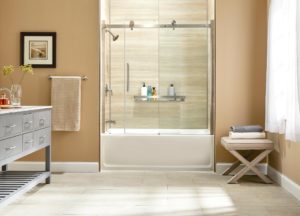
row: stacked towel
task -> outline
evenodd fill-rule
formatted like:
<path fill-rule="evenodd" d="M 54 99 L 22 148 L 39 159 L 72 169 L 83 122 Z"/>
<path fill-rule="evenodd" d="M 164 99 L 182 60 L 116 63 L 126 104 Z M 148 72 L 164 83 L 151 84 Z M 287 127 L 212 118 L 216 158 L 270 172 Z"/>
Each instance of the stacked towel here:
<path fill-rule="evenodd" d="M 262 132 L 264 131 L 262 126 L 258 125 L 247 125 L 243 126 L 237 125 L 232 126 L 230 127 L 231 131 L 236 132 L 246 133 L 251 132 Z"/>
<path fill-rule="evenodd" d="M 232 139 L 264 139 L 266 138 L 266 134 L 263 129 L 260 125 L 249 125 L 241 126 L 237 125 L 235 126 L 231 126 L 230 128 L 229 137 Z"/>

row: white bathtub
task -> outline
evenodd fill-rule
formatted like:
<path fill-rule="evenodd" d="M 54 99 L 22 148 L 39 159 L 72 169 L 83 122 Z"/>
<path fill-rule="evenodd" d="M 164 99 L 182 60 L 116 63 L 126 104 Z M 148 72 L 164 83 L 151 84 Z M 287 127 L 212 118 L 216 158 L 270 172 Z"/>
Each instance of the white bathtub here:
<path fill-rule="evenodd" d="M 158 130 L 128 129 L 125 134 L 123 130 L 119 130 L 115 129 L 101 135 L 101 169 L 104 170 L 181 170 L 204 171 L 210 171 L 214 169 L 214 135 L 208 135 L 208 130 L 163 130 L 159 130 L 160 134 L 154 132 L 158 132 Z M 180 135 L 173 133 L 177 133 L 180 132 Z"/>

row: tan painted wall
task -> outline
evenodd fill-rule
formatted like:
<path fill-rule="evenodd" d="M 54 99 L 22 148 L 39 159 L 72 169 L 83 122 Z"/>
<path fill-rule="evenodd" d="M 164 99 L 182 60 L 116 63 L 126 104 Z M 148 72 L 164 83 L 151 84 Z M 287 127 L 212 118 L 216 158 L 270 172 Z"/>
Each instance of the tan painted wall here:
<path fill-rule="evenodd" d="M 78 75 L 83 74 L 88 76 L 89 80 L 83 83 L 82 92 L 82 120 L 80 132 L 53 132 L 53 161 L 78 161 L 97 162 L 99 159 L 99 96 L 99 67 L 98 48 L 99 50 L 98 27 L 98 0 L 2 0 L 0 2 L 0 65 L 7 64 L 19 64 L 19 35 L 21 31 L 53 31 L 57 32 L 57 69 L 35 69 L 35 75 L 32 77 L 26 77 L 23 84 L 23 105 L 46 105 L 50 104 L 50 82 L 47 77 L 54 74 L 61 75 Z M 37 160 L 41 159 L 42 153 L 38 153 L 28 159 Z M 1 86 L 6 82 L 0 76 L 0 82 Z"/>
<path fill-rule="evenodd" d="M 275 151 L 272 152 L 270 157 L 269 158 L 269 164 L 274 168 L 295 182 L 300 185 L 300 156 L 299 158 L 300 152 L 300 145 L 299 143 L 295 143 L 285 140 L 284 135 L 270 134 L 269 137 L 274 141 L 275 145 Z"/>
<path fill-rule="evenodd" d="M 267 34 L 267 0 L 216 0 L 216 152 L 217 162 L 227 162 L 232 160 L 232 157 L 224 150 L 220 144 L 220 137 L 228 135 L 229 125 L 236 124 L 259 124 L 264 125 L 264 108 L 265 86 L 266 56 Z"/>
<path fill-rule="evenodd" d="M 57 161 L 98 161 L 99 151 L 98 95 L 98 24 L 98 0 L 0 0 L 0 64 L 19 64 L 19 31 L 56 31 L 58 35 L 58 67 L 54 69 L 37 69 L 35 77 L 26 77 L 24 84 L 24 104 L 38 104 L 42 105 L 50 103 L 50 83 L 47 79 L 48 74 L 87 74 L 90 79 L 83 86 L 82 130 L 78 133 L 53 133 L 53 159 Z M 266 0 L 217 0 L 216 8 L 217 30 L 217 69 L 216 92 L 217 96 L 216 119 L 217 161 L 222 163 L 233 159 L 219 145 L 220 137 L 227 134 L 228 127 L 232 124 L 264 123 L 264 106 L 266 39 Z M 29 159 L 41 159 L 40 154 Z"/>

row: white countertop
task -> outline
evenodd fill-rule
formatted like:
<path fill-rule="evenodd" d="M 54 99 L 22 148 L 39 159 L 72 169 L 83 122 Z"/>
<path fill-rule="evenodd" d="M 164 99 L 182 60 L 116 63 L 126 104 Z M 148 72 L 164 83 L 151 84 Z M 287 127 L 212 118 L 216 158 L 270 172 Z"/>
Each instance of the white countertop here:
<path fill-rule="evenodd" d="M 0 109 L 0 115 L 5 114 L 6 114 L 21 112 L 35 111 L 39 110 L 50 109 L 53 107 L 51 106 L 22 106 L 21 108 L 17 108 L 5 109 Z"/>

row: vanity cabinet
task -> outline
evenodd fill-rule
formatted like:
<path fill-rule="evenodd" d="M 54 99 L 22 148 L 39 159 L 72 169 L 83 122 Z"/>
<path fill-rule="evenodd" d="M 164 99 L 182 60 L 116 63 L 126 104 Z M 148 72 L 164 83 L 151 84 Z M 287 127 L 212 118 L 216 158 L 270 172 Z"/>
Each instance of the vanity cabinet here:
<path fill-rule="evenodd" d="M 49 184 L 51 175 L 50 171 L 51 153 L 51 106 L 25 106 L 17 109 L 0 109 L 0 167 L 2 167 L 2 171 L 0 173 L 0 205 L 13 200 L 15 196 L 25 192 L 40 183 L 44 181 Z M 36 172 L 30 171 L 11 171 L 7 170 L 7 165 L 12 162 L 41 149 L 45 149 L 45 170 Z"/>

